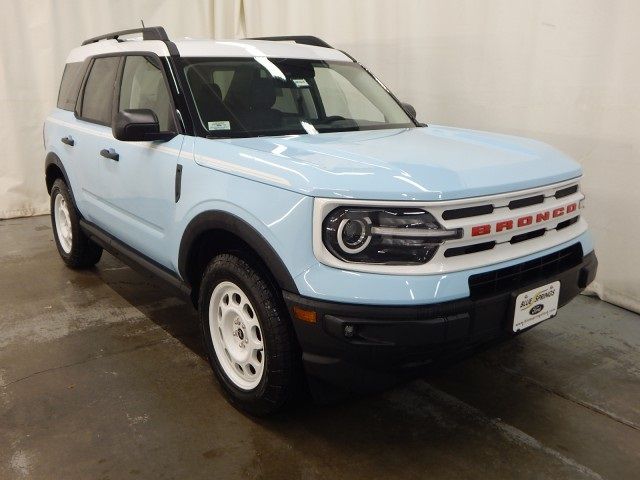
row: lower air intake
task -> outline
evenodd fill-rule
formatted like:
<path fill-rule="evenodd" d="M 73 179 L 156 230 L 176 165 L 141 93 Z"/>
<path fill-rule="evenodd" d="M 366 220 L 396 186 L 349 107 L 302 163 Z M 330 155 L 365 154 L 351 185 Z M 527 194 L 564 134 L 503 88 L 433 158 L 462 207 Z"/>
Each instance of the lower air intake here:
<path fill-rule="evenodd" d="M 492 295 L 516 290 L 569 269 L 577 265 L 582 261 L 583 255 L 581 243 L 576 244 L 551 254 L 512 266 L 484 273 L 469 276 L 469 286 L 472 300 Z"/>

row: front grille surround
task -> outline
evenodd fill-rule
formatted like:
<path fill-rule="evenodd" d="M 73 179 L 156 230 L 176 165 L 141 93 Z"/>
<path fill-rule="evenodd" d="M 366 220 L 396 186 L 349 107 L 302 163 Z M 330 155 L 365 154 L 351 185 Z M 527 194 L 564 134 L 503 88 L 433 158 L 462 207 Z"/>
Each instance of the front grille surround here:
<path fill-rule="evenodd" d="M 314 203 L 313 249 L 316 258 L 325 265 L 351 271 L 398 275 L 433 275 L 479 268 L 520 258 L 570 242 L 586 232 L 588 227 L 581 215 L 584 196 L 579 189 L 578 178 L 554 184 L 525 190 L 474 198 L 442 201 L 381 201 L 332 198 L 315 198 Z M 427 263 L 413 265 L 387 265 L 345 262 L 332 255 L 325 247 L 321 235 L 322 222 L 334 208 L 350 206 L 377 208 L 418 208 L 429 212 L 444 229 L 455 229 L 462 232 L 462 236 L 445 240 Z M 485 224 L 491 227 L 488 232 L 472 234 L 475 227 Z M 509 228 L 497 229 L 498 224 L 510 220 L 514 222 Z M 517 222 L 523 217 L 530 217 L 528 224 Z M 557 198 L 556 193 L 568 191 L 574 192 Z M 560 215 L 550 214 L 560 208 Z"/>

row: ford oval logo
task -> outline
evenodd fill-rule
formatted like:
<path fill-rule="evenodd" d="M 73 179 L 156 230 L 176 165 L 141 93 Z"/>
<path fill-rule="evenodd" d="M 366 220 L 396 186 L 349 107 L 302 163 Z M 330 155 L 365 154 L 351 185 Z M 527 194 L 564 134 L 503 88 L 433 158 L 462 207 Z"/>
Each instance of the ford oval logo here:
<path fill-rule="evenodd" d="M 544 308 L 542 304 L 537 304 L 530 309 L 529 314 L 531 315 L 535 315 L 541 312 L 543 309 Z"/>

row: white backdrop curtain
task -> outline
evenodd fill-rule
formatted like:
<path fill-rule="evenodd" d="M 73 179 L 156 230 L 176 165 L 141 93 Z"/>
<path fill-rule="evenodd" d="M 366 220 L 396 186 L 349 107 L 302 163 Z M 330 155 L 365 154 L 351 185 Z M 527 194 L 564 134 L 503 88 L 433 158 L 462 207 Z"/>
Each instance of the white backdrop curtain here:
<path fill-rule="evenodd" d="M 0 76 L 0 144 L 2 151 L 0 158 L 0 218 L 5 218 L 49 213 L 47 193 L 43 186 L 43 160 L 42 121 L 56 105 L 59 83 L 67 54 L 84 40 L 102 33 L 140 27 L 142 18 L 147 26 L 163 25 L 172 36 L 219 37 L 232 38 L 243 35 L 242 28 L 242 3 L 233 1 L 191 0 L 0 0 L 0 50 L 2 57 Z"/>
<path fill-rule="evenodd" d="M 586 170 L 583 185 L 587 198 L 587 217 L 596 237 L 600 269 L 593 289 L 604 299 L 640 313 L 640 252 L 636 244 L 640 234 L 640 219 L 635 207 L 640 201 L 640 34 L 640 3 L 636 0 L 349 0 L 239 0 L 125 1 L 17 0 L 4 2 L 0 36 L 2 59 L 0 82 L 0 138 L 4 154 L 0 158 L 0 218 L 43 213 L 48 210 L 42 175 L 41 121 L 55 104 L 59 79 L 67 51 L 85 38 L 107 31 L 135 27 L 143 17 L 147 25 L 163 24 L 172 36 L 209 36 L 219 38 L 268 35 L 313 34 L 354 55 L 405 101 L 413 104 L 424 122 L 529 136 L 552 144 L 576 158 Z"/>

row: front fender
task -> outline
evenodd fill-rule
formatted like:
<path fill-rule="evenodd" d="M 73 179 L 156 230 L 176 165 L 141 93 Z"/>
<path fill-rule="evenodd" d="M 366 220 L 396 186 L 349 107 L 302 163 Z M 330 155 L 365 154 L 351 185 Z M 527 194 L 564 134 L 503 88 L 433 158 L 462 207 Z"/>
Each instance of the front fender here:
<path fill-rule="evenodd" d="M 189 222 L 181 239 L 178 258 L 178 269 L 181 277 L 190 281 L 193 279 L 187 279 L 187 262 L 190 257 L 190 250 L 194 243 L 201 234 L 213 230 L 222 230 L 233 234 L 245 241 L 258 255 L 267 266 L 275 278 L 280 288 L 292 292 L 299 292 L 287 267 L 276 251 L 261 233 L 240 217 L 226 211 L 218 210 L 208 210 L 199 214 Z"/>

